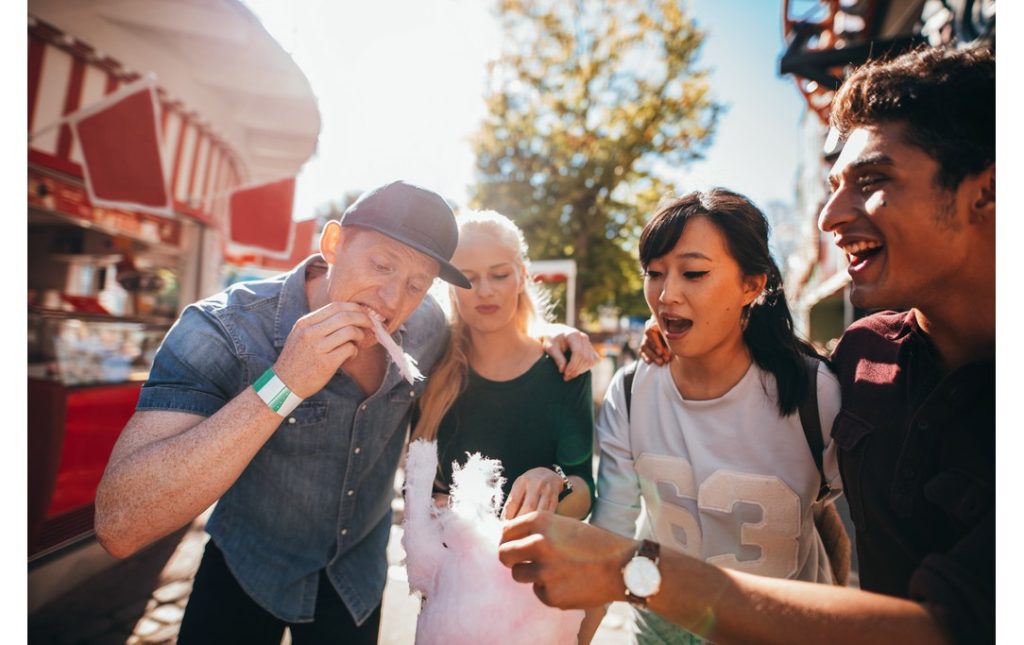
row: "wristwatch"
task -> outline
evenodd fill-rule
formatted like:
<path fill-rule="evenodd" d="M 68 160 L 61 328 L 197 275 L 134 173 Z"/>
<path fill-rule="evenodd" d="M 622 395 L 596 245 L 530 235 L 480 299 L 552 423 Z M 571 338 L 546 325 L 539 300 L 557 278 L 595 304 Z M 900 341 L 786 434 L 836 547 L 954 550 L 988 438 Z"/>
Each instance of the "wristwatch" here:
<path fill-rule="evenodd" d="M 660 548 L 659 543 L 644 539 L 640 544 L 633 557 L 622 569 L 623 579 L 626 588 L 625 595 L 628 602 L 641 607 L 646 606 L 648 599 L 659 591 L 661 583 L 661 575 L 658 567 Z"/>
<path fill-rule="evenodd" d="M 557 464 L 552 464 L 551 469 L 561 478 L 563 485 L 563 489 L 558 496 L 558 501 L 560 502 L 567 496 L 573 492 L 573 487 L 572 483 L 567 476 L 562 468 Z"/>

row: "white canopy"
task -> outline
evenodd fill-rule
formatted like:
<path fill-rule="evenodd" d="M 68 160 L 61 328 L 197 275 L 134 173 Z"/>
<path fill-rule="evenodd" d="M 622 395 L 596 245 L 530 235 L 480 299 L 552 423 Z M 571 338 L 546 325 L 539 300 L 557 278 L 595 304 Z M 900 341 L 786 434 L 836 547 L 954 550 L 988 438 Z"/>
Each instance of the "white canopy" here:
<path fill-rule="evenodd" d="M 195 111 L 240 156 L 252 182 L 297 174 L 303 163 L 314 153 L 320 129 L 320 116 L 315 95 L 305 75 L 244 4 L 233 0 L 29 0 L 28 12 L 97 50 L 97 55 L 108 55 L 138 74 L 156 73 L 158 85 L 167 92 L 170 99 L 182 101 L 187 111 Z"/>

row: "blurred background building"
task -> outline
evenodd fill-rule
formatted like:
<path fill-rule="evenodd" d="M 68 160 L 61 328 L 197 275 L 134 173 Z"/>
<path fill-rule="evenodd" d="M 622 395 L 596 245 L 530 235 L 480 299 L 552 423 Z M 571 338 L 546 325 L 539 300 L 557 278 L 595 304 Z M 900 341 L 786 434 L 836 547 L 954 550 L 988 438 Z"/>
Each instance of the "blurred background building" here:
<path fill-rule="evenodd" d="M 829 138 L 828 113 L 832 95 L 850 68 L 875 57 L 893 55 L 916 46 L 952 46 L 980 39 L 995 40 L 995 0 L 784 0 L 783 22 L 786 47 L 779 60 L 779 73 L 792 75 L 807 104 L 801 120 L 798 174 L 795 189 L 795 221 L 791 223 L 794 250 L 780 258 L 785 280 L 785 287 L 798 331 L 824 351 L 830 351 L 846 326 L 867 312 L 858 311 L 850 304 L 846 258 L 832 242 L 831 236 L 817 230 L 817 218 L 828 197 L 827 174 L 841 150 L 840 143 Z"/>

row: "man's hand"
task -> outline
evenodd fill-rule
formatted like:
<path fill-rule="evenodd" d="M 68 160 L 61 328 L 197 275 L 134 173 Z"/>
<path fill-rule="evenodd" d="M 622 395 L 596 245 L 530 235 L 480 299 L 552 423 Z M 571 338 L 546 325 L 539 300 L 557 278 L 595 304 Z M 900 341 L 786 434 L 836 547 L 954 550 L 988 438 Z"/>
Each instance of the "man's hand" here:
<path fill-rule="evenodd" d="M 625 598 L 621 570 L 632 556 L 635 549 L 633 541 L 580 521 L 548 512 L 534 512 L 514 518 L 505 525 L 499 552 L 501 562 L 512 569 L 513 578 L 518 582 L 532 583 L 537 597 L 547 605 L 564 609 L 586 609 Z"/>
<path fill-rule="evenodd" d="M 555 362 L 565 381 L 569 381 L 588 371 L 602 359 L 594 348 L 588 336 L 584 333 L 574 328 L 559 324 L 552 324 L 544 339 L 544 350 Z M 565 355 L 567 351 L 571 352 L 571 357 L 567 362 Z"/>
<path fill-rule="evenodd" d="M 644 362 L 649 363 L 653 362 L 657 365 L 664 365 L 671 359 L 672 355 L 670 350 L 665 340 L 655 319 L 652 316 L 645 324 L 644 339 L 639 349 L 641 358 Z"/>
<path fill-rule="evenodd" d="M 358 353 L 358 344 L 367 333 L 372 333 L 372 323 L 364 307 L 354 303 L 344 302 L 333 302 L 304 316 L 297 321 L 289 334 L 283 349 L 274 365 L 274 371 L 293 393 L 302 398 L 306 398 L 321 390 L 343 364 Z"/>
<path fill-rule="evenodd" d="M 554 512 L 558 504 L 558 497 L 563 487 L 563 481 L 553 470 L 545 467 L 537 467 L 527 471 L 518 477 L 513 484 L 503 510 L 503 516 L 508 520 L 535 510 L 550 511 Z"/>

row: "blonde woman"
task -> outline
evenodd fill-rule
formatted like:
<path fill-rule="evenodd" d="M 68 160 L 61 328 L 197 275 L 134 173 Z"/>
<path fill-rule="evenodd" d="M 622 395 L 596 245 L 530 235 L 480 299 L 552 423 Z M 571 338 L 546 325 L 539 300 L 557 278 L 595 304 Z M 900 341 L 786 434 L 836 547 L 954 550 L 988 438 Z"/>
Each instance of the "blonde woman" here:
<path fill-rule="evenodd" d="M 459 218 L 459 243 L 451 263 L 468 277 L 472 289 L 451 289 L 451 342 L 440 364 L 433 371 L 422 399 L 412 437 L 438 440 L 439 472 L 435 490 L 442 500 L 450 485 L 453 460 L 464 464 L 467 451 L 502 460 L 506 480 L 504 516 L 510 518 L 535 510 L 547 510 L 581 519 L 590 512 L 594 487 L 592 471 L 593 421 L 590 373 L 567 380 L 544 351 L 540 335 L 544 331 L 547 302 L 529 277 L 526 243 L 521 230 L 507 217 L 492 211 L 463 213 Z"/>

